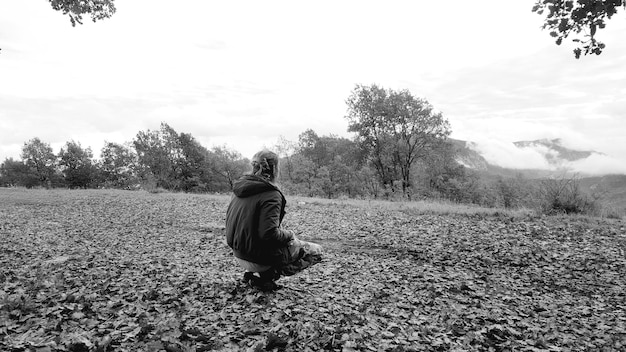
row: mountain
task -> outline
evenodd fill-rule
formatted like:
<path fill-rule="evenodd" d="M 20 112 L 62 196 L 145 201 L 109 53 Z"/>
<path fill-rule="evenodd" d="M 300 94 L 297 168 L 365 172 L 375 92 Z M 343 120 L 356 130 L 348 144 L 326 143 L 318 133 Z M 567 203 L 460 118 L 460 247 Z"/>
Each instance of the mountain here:
<path fill-rule="evenodd" d="M 467 141 L 452 139 L 449 138 L 448 141 L 451 145 L 456 161 L 467 168 L 477 171 L 482 174 L 489 176 L 514 177 L 521 175 L 528 178 L 536 178 L 549 177 L 553 172 L 549 170 L 544 170 L 528 168 L 508 168 L 497 165 L 488 161 L 479 150 L 477 143 Z"/>
<path fill-rule="evenodd" d="M 565 147 L 560 139 L 542 139 L 530 141 L 519 141 L 503 146 L 499 145 L 486 148 L 473 142 L 453 139 L 448 139 L 456 156 L 456 161 L 467 168 L 503 176 L 522 175 L 529 178 L 539 178 L 567 174 L 576 174 L 580 176 L 591 176 L 591 172 L 586 173 L 571 167 L 576 163 L 583 162 L 594 156 L 601 156 L 605 154 L 590 150 L 576 150 Z M 489 153 L 490 160 L 486 157 Z M 512 163 L 516 167 L 511 167 Z"/>
<path fill-rule="evenodd" d="M 582 188 L 590 193 L 600 197 L 605 205 L 618 209 L 621 208 L 626 210 L 626 175 L 608 175 L 604 176 L 590 177 L 580 179 L 580 184 Z"/>
<path fill-rule="evenodd" d="M 567 148 L 562 145 L 561 139 L 539 139 L 541 140 L 527 141 L 520 141 L 512 143 L 517 147 L 523 149 L 532 149 L 541 153 L 543 153 L 547 161 L 552 165 L 560 166 L 565 161 L 571 162 L 587 158 L 595 154 L 601 155 L 603 154 L 593 151 L 580 151 Z"/>
<path fill-rule="evenodd" d="M 451 145 L 455 156 L 455 160 L 460 164 L 468 168 L 480 171 L 485 171 L 489 169 L 490 165 L 484 157 L 480 153 L 476 151 L 476 147 L 475 143 L 459 140 L 449 138 L 448 141 Z"/>
<path fill-rule="evenodd" d="M 591 175 L 570 170 L 573 164 L 588 161 L 595 156 L 603 156 L 604 154 L 594 151 L 586 151 L 576 150 L 564 147 L 560 139 L 543 139 L 531 141 L 521 141 L 515 142 L 511 145 L 500 148 L 500 158 L 508 158 L 518 163 L 520 155 L 530 154 L 543 159 L 545 168 L 519 168 L 503 167 L 487 160 L 484 154 L 484 148 L 479 148 L 478 144 L 462 140 L 448 139 L 455 155 L 455 160 L 460 164 L 479 173 L 483 178 L 492 179 L 499 177 L 516 177 L 520 176 L 529 179 L 572 177 L 578 179 L 581 189 L 588 193 L 601 198 L 604 204 L 615 209 L 626 209 L 626 174 Z"/>

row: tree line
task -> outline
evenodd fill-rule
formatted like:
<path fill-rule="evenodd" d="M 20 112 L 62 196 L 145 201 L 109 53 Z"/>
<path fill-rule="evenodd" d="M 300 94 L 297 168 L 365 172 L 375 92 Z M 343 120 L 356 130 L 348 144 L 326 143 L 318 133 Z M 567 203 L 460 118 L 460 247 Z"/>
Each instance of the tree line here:
<path fill-rule="evenodd" d="M 188 192 L 220 192 L 229 190 L 233 181 L 245 171 L 248 163 L 238 152 L 221 146 L 208 149 L 203 146 L 190 134 L 177 132 L 166 123 L 162 123 L 158 130 L 140 131 L 131 142 L 123 143 L 105 142 L 100 159 L 94 159 L 91 148 L 83 148 L 79 142 L 68 141 L 56 155 L 49 144 L 36 137 L 24 143 L 20 161 L 8 157 L 0 166 L 0 186 L 12 186 L 58 188 L 98 188 L 143 189 L 152 190 L 161 189 Z"/>
<path fill-rule="evenodd" d="M 355 134 L 352 139 L 331 135 L 321 135 L 310 129 L 302 132 L 294 142 L 280 137 L 272 149 L 280 155 L 280 186 L 287 194 L 329 198 L 435 199 L 486 206 L 517 207 L 536 207 L 542 189 L 521 177 L 489 177 L 456 162 L 457 147 L 448 137 L 451 131 L 448 121 L 427 100 L 415 97 L 407 90 L 392 90 L 373 85 L 357 85 L 346 100 L 348 129 Z M 36 137 L 24 143 L 20 161 L 8 157 L 0 166 L 0 186 L 42 187 L 143 189 L 150 191 L 166 190 L 186 192 L 229 192 L 235 181 L 250 169 L 250 161 L 234 150 L 221 146 L 209 149 L 203 146 L 189 133 L 179 133 L 166 123 L 161 123 L 159 130 L 139 131 L 133 140 L 122 144 L 106 142 L 100 153 L 100 159 L 95 159 L 91 148 L 83 148 L 79 142 L 69 141 L 55 154 L 49 144 Z M 560 194 L 558 198 L 552 197 L 549 204 L 565 204 Z"/>
<path fill-rule="evenodd" d="M 336 197 L 388 197 L 392 194 L 410 198 L 427 183 L 430 192 L 450 193 L 450 180 L 464 177 L 463 170 L 455 161 L 446 140 L 451 131 L 447 120 L 424 99 L 416 98 L 407 90 L 396 91 L 373 85 L 367 86 L 357 85 L 347 100 L 349 131 L 356 133 L 354 139 L 348 139 L 332 135 L 322 136 L 309 129 L 300 134 L 297 141 L 289 141 L 281 138 L 273 148 L 282 156 L 282 186 L 289 192 L 311 196 Z M 48 144 L 36 137 L 24 143 L 20 160 L 6 159 L 0 166 L 0 182 L 5 186 L 87 188 L 107 187 L 118 188 L 153 188 L 189 192 L 221 192 L 230 190 L 234 181 L 248 169 L 249 162 L 237 152 L 226 147 L 205 148 L 189 133 L 179 133 L 166 123 L 162 123 L 158 130 L 139 131 L 132 141 L 123 144 L 106 142 L 100 153 L 100 159 L 94 159 L 92 150 L 75 141 L 68 141 L 56 154 Z"/>

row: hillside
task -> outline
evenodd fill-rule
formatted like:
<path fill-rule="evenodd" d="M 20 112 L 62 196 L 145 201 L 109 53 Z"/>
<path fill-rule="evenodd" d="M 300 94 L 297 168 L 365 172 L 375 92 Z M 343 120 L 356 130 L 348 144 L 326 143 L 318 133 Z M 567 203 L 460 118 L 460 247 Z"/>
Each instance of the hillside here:
<path fill-rule="evenodd" d="M 488 176 L 514 177 L 521 176 L 531 179 L 549 177 L 555 174 L 553 170 L 546 170 L 522 168 L 506 168 L 488 162 L 482 154 L 477 149 L 475 143 L 461 140 L 449 139 L 449 143 L 452 145 L 455 156 L 455 160 L 465 167 L 479 172 Z"/>
<path fill-rule="evenodd" d="M 456 159 L 460 164 L 477 171 L 485 171 L 493 174 L 507 177 L 517 175 L 522 175 L 527 178 L 538 178 L 554 176 L 561 176 L 568 173 L 568 163 L 583 160 L 594 155 L 603 155 L 602 153 L 591 151 L 580 151 L 564 147 L 559 139 L 545 139 L 530 141 L 519 141 L 511 143 L 518 151 L 530 150 L 543 157 L 545 161 L 546 168 L 530 168 L 526 167 L 522 164 L 515 168 L 511 168 L 503 167 L 493 162 L 489 162 L 481 152 L 476 143 L 461 140 L 449 139 L 449 143 L 451 144 L 456 155 Z M 510 158 L 516 157 L 512 154 Z"/>
<path fill-rule="evenodd" d="M 572 173 L 561 167 L 569 162 L 583 160 L 594 155 L 602 155 L 602 153 L 591 151 L 580 151 L 563 147 L 559 139 L 548 140 L 544 139 L 532 141 L 520 141 L 512 143 L 515 147 L 522 149 L 529 148 L 539 148 L 546 159 L 547 163 L 554 167 L 547 169 L 507 168 L 489 163 L 478 150 L 474 143 L 460 140 L 449 139 L 458 162 L 469 169 L 477 171 L 481 176 L 487 179 L 493 179 L 499 177 L 523 177 L 527 179 L 556 178 L 566 177 L 579 179 L 582 189 L 589 194 L 600 196 L 600 200 L 606 205 L 620 209 L 626 209 L 626 175 L 619 175 L 611 174 L 599 176 L 592 176 L 579 173 Z"/>
<path fill-rule="evenodd" d="M 575 161 L 587 158 L 595 154 L 602 154 L 594 151 L 580 151 L 564 147 L 560 139 L 539 139 L 541 140 L 527 141 L 519 141 L 512 143 L 517 147 L 521 149 L 541 149 L 545 151 L 543 154 L 548 162 L 552 165 L 558 166 L 562 165 L 564 161 Z"/>
<path fill-rule="evenodd" d="M 585 190 L 591 194 L 597 195 L 602 202 L 607 205 L 619 209 L 626 209 L 626 175 L 605 175 L 607 176 L 581 178 L 580 183 L 584 190 Z"/>

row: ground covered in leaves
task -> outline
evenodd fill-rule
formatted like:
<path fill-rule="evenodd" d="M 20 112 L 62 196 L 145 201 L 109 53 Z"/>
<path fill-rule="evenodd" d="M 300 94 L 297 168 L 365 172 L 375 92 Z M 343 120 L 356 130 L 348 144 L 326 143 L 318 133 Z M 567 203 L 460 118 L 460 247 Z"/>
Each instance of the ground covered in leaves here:
<path fill-rule="evenodd" d="M 302 274 L 279 280 L 284 287 L 275 293 L 263 293 L 241 284 L 242 271 L 236 266 L 223 238 L 222 227 L 228 197 L 220 196 L 111 191 L 60 191 L 0 189 L 0 351 L 268 351 L 603 351 L 626 350 L 626 225 L 624 221 L 580 218 L 517 216 L 502 214 L 428 214 L 406 207 L 387 207 L 294 200 L 288 206 L 285 226 L 303 238 L 321 243 L 326 251 L 323 262 Z"/>

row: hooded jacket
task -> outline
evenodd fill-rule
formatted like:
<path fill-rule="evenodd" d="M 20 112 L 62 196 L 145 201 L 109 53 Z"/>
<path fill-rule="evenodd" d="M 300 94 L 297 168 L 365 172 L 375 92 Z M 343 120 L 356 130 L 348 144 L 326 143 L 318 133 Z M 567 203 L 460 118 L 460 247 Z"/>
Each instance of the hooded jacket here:
<path fill-rule="evenodd" d="M 225 230 L 227 243 L 233 250 L 234 256 L 255 263 L 265 265 L 275 265 L 286 264 L 289 257 L 288 244 L 293 238 L 292 234 L 280 228 L 281 223 L 285 213 L 286 200 L 282 193 L 277 187 L 261 177 L 253 175 L 245 175 L 234 183 L 233 188 L 234 195 L 227 209 Z"/>

